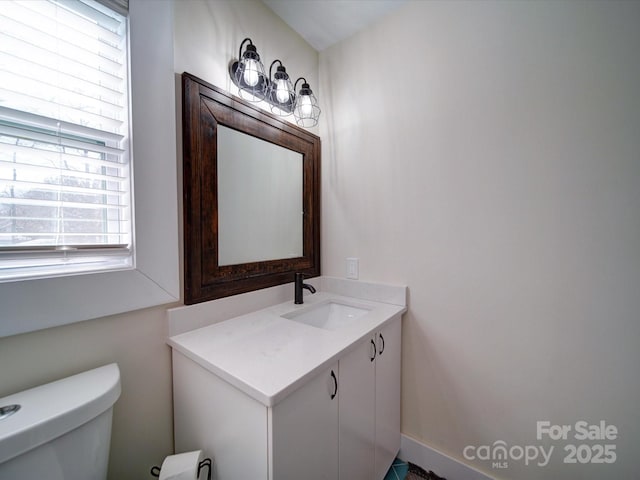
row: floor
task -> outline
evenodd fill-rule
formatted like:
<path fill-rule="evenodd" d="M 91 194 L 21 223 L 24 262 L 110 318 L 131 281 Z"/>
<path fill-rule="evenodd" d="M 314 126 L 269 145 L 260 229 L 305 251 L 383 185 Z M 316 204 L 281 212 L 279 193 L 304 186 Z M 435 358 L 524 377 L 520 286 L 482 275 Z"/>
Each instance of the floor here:
<path fill-rule="evenodd" d="M 437 475 L 431 471 L 426 471 L 422 468 L 408 462 L 403 461 L 399 459 L 396 459 L 387 473 L 384 480 L 446 480 L 446 479 Z"/>

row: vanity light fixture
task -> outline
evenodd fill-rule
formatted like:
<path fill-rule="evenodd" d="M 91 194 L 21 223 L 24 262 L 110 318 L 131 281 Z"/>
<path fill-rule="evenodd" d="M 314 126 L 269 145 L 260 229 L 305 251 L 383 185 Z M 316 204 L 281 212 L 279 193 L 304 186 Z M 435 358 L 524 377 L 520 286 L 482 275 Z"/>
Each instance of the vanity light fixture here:
<path fill-rule="evenodd" d="M 233 81 L 239 89 L 240 97 L 251 102 L 258 102 L 266 98 L 268 86 L 268 80 L 266 76 L 262 62 L 255 46 L 252 42 L 250 38 L 245 38 L 240 46 L 239 53 L 239 61 L 233 62 L 230 68 L 230 74 Z M 248 40 L 249 43 L 242 54 L 242 48 Z"/>
<path fill-rule="evenodd" d="M 294 109 L 294 116 L 298 125 L 307 128 L 317 125 L 320 113 L 320 109 L 317 100 L 305 78 L 301 77 L 296 80 L 295 88 L 297 88 L 298 83 L 301 79 L 304 81 L 299 92 Z"/>
<path fill-rule="evenodd" d="M 232 60 L 229 67 L 230 76 L 233 82 L 239 89 L 240 97 L 252 102 L 266 101 L 270 106 L 273 113 L 282 116 L 293 115 L 298 125 L 307 128 L 317 125 L 321 111 L 317 100 L 305 78 L 301 77 L 297 79 L 294 86 L 284 66 L 280 60 L 275 60 L 271 63 L 267 77 L 256 48 L 250 38 L 245 38 L 240 45 L 238 60 Z M 298 93 L 296 91 L 298 84 L 302 79 L 303 83 Z M 278 64 L 275 73 L 272 77 L 273 65 Z M 246 47 L 243 54 L 243 48 L 248 41 Z"/>
<path fill-rule="evenodd" d="M 283 116 L 290 115 L 293 111 L 296 97 L 294 87 L 285 68 L 280 60 L 274 60 L 271 65 L 269 71 L 269 82 L 268 101 L 271 105 L 271 109 L 273 113 Z M 280 64 L 277 68 L 274 78 L 271 74 L 273 66 L 277 61 Z"/>

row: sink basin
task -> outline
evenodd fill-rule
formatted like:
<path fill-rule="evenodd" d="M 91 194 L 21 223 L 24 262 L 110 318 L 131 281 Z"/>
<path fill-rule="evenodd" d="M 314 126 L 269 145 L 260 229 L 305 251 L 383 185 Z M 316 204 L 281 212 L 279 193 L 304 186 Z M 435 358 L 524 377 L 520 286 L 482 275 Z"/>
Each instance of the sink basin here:
<path fill-rule="evenodd" d="M 331 301 L 325 303 L 321 303 L 307 309 L 295 311 L 281 316 L 282 317 L 314 327 L 327 330 L 335 330 L 345 326 L 369 312 L 368 308 L 359 307 Z"/>

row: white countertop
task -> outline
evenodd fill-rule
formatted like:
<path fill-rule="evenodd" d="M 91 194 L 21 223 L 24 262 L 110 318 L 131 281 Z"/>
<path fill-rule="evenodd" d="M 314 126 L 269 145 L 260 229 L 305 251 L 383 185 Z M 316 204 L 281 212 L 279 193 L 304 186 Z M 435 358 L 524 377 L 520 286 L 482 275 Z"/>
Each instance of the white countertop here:
<path fill-rule="evenodd" d="M 324 367 L 334 362 L 344 353 L 397 316 L 407 311 L 405 306 L 366 300 L 325 292 L 305 296 L 305 305 L 296 305 L 290 301 L 170 337 L 167 342 L 174 349 L 267 406 L 273 406 Z M 366 314 L 338 330 L 325 330 L 284 318 L 280 316 L 296 310 L 309 308 L 330 300 L 371 309 Z"/>

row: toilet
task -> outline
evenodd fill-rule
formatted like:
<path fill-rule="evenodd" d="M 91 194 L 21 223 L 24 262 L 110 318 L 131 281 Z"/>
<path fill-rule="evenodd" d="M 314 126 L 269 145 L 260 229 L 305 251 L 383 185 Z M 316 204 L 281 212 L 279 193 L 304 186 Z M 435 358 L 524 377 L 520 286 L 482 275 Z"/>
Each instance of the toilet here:
<path fill-rule="evenodd" d="M 120 372 L 117 364 L 114 363 L 15 394 L 0 399 L 0 480 L 105 480 L 107 476 L 113 406 L 120 394 Z"/>

